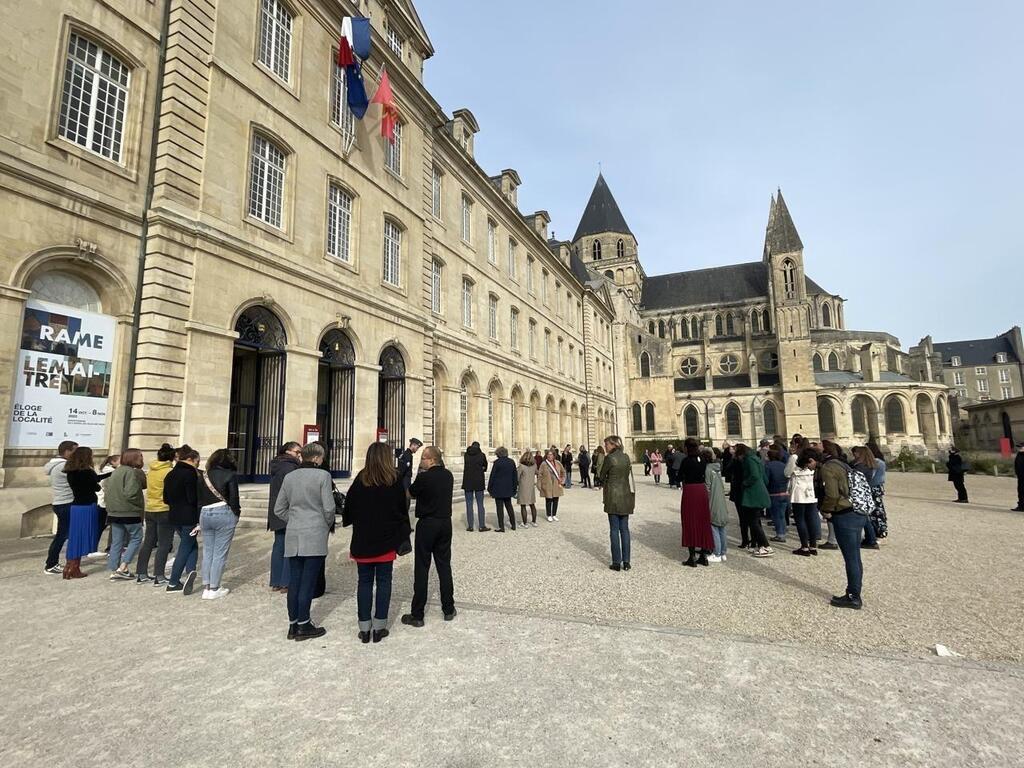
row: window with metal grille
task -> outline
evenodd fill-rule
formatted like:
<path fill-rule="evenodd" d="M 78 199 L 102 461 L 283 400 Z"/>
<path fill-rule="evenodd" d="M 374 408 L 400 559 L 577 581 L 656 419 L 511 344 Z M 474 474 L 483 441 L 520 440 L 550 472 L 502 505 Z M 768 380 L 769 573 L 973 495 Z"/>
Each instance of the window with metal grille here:
<path fill-rule="evenodd" d="M 473 283 L 467 278 L 463 278 L 462 285 L 462 303 L 463 325 L 471 328 L 473 324 Z"/>
<path fill-rule="evenodd" d="M 327 253 L 331 256 L 345 262 L 351 262 L 350 241 L 353 198 L 348 193 L 333 183 L 329 188 L 328 212 L 327 221 Z"/>
<path fill-rule="evenodd" d="M 519 313 L 518 309 L 512 308 L 510 311 L 510 344 L 512 349 L 517 350 L 518 348 L 518 335 Z"/>
<path fill-rule="evenodd" d="M 398 225 L 391 220 L 385 219 L 384 227 L 383 282 L 396 286 L 401 286 L 401 250 L 402 232 Z"/>
<path fill-rule="evenodd" d="M 130 75 L 129 67 L 97 44 L 78 34 L 70 34 L 65 64 L 59 124 L 59 136 L 117 163 L 122 162 L 123 134 Z"/>
<path fill-rule="evenodd" d="M 394 142 L 385 141 L 385 167 L 401 177 L 402 172 L 402 144 L 403 124 L 399 122 L 395 124 L 394 133 Z"/>
<path fill-rule="evenodd" d="M 333 66 L 332 85 L 330 103 L 330 122 L 341 131 L 346 152 L 350 149 L 355 138 L 355 117 L 349 108 L 347 102 L 347 88 L 344 68 L 340 67 L 335 62 Z"/>
<path fill-rule="evenodd" d="M 439 314 L 442 312 L 442 265 L 440 261 L 432 259 L 431 282 L 431 304 L 432 312 Z"/>
<path fill-rule="evenodd" d="M 488 324 L 489 338 L 496 341 L 498 337 L 498 298 L 492 294 L 488 298 Z"/>
<path fill-rule="evenodd" d="M 442 172 L 435 165 L 432 170 L 432 215 L 439 219 L 441 216 L 442 190 Z"/>
<path fill-rule="evenodd" d="M 461 236 L 464 241 L 470 242 L 472 235 L 472 202 L 467 195 L 463 194 L 461 200 Z"/>
<path fill-rule="evenodd" d="M 267 67 L 283 81 L 289 82 L 290 70 L 290 53 L 293 16 L 279 0 L 261 0 L 261 12 L 258 61 Z"/>
<path fill-rule="evenodd" d="M 283 200 L 286 163 L 285 153 L 264 136 L 255 133 L 253 138 L 251 158 L 249 200 L 248 211 L 250 216 L 278 228 L 282 227 Z"/>

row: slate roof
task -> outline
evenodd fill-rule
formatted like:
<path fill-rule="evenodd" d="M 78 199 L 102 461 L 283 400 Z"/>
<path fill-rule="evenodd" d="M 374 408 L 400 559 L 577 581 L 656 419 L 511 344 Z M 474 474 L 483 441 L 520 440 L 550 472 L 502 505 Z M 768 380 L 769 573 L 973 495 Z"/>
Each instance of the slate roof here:
<path fill-rule="evenodd" d="M 859 373 L 847 371 L 826 371 L 814 373 L 816 385 L 841 385 L 859 383 L 863 383 L 863 376 Z M 905 375 L 890 371 L 880 371 L 880 382 L 913 382 L 913 379 Z"/>
<path fill-rule="evenodd" d="M 649 277 L 644 282 L 641 302 L 645 311 L 701 305 L 728 303 L 759 298 L 768 298 L 768 268 L 762 261 L 752 262 Z M 805 278 L 807 294 L 828 294 L 825 290 L 810 278 Z"/>
<path fill-rule="evenodd" d="M 782 194 L 779 188 L 776 197 L 772 199 L 765 241 L 765 254 L 778 254 L 795 252 L 803 250 L 803 245 Z"/>
<path fill-rule="evenodd" d="M 557 259 L 561 260 L 560 251 L 560 246 L 564 244 L 569 247 L 570 261 L 570 268 L 575 277 L 581 284 L 585 285 L 589 282 L 597 278 L 587 267 L 584 261 L 576 253 L 569 243 L 565 243 L 556 239 L 549 238 L 547 242 L 548 248 Z"/>
<path fill-rule="evenodd" d="M 584 236 L 608 232 L 632 235 L 630 230 L 602 174 L 600 172 L 573 239 L 574 243 Z"/>
<path fill-rule="evenodd" d="M 959 355 L 963 366 L 989 365 L 995 363 L 996 355 L 1001 352 L 1006 354 L 1008 362 L 1021 362 L 1017 357 L 1009 340 L 1005 334 L 995 338 L 948 342 L 937 342 L 933 344 L 935 352 L 941 354 L 943 365 L 951 365 L 951 358 Z"/>

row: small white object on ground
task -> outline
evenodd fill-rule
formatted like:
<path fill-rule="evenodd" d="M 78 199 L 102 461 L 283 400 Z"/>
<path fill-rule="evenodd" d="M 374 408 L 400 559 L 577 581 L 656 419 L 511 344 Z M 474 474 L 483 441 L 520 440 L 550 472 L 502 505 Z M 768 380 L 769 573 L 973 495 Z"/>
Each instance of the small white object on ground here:
<path fill-rule="evenodd" d="M 937 656 L 944 657 L 963 657 L 963 655 L 952 650 L 942 644 L 935 644 L 934 649 Z"/>

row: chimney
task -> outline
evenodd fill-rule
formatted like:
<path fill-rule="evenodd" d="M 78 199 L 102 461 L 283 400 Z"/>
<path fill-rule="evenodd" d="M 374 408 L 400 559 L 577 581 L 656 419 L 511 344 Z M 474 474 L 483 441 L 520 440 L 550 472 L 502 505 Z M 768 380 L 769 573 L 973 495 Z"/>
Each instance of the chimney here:
<path fill-rule="evenodd" d="M 877 382 L 881 380 L 881 353 L 875 349 L 873 344 L 869 343 L 862 347 L 860 352 L 861 368 L 862 377 L 864 382 Z"/>
<path fill-rule="evenodd" d="M 548 226 L 551 221 L 548 211 L 540 210 L 527 217 L 530 222 L 532 227 L 544 240 L 548 240 Z"/>
<path fill-rule="evenodd" d="M 454 111 L 452 119 L 447 125 L 449 131 L 456 141 L 460 144 L 471 158 L 474 154 L 474 136 L 480 129 L 475 117 L 468 109 L 461 109 Z"/>
<path fill-rule="evenodd" d="M 518 173 L 512 169 L 503 169 L 500 175 L 500 193 L 515 207 L 517 207 L 517 189 L 522 183 Z"/>

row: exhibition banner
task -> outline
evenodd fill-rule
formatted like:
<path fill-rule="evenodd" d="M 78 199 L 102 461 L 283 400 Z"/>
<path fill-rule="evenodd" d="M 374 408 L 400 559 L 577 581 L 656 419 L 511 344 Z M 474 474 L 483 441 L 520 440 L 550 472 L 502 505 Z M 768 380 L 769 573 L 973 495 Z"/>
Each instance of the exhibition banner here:
<path fill-rule="evenodd" d="M 41 301 L 29 300 L 26 305 L 22 330 L 9 442 L 9 447 L 54 449 L 64 439 L 94 448 L 104 446 L 106 438 L 107 413 L 114 349 L 116 322 L 114 317 Z"/>

